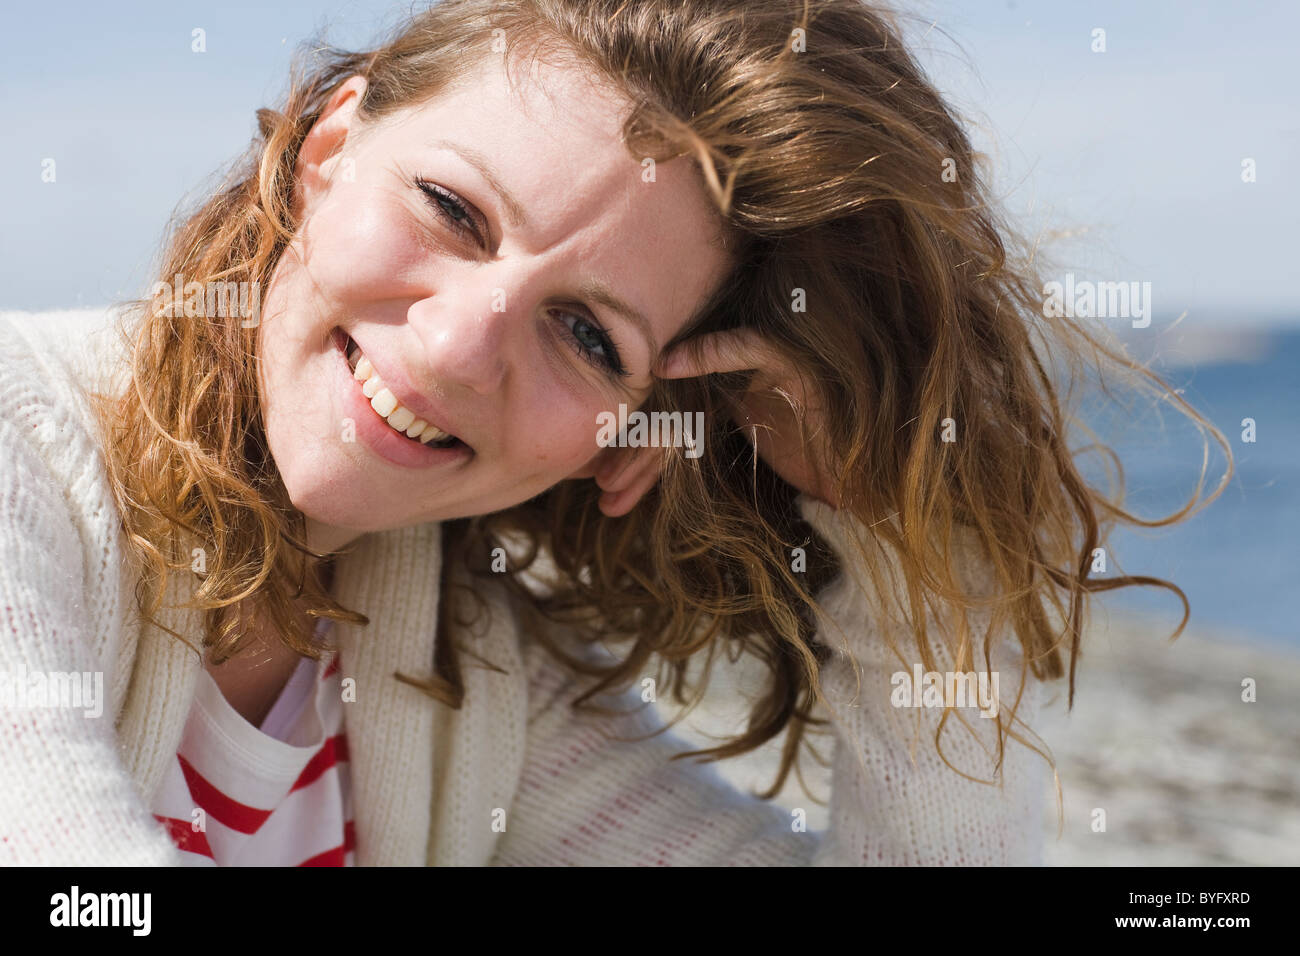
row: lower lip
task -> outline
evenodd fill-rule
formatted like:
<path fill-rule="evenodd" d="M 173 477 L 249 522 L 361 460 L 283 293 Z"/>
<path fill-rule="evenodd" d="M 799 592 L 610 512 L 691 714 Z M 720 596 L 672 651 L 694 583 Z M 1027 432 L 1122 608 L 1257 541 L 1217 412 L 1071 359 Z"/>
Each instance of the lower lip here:
<path fill-rule="evenodd" d="M 393 464 L 408 468 L 425 468 L 467 460 L 473 455 L 472 450 L 463 443 L 444 448 L 423 444 L 402 435 L 381 419 L 362 390 L 362 384 L 355 379 L 344 352 L 345 340 L 337 330 L 331 338 L 339 360 L 340 386 L 344 399 L 343 414 L 353 419 L 357 437 L 378 456 Z"/>

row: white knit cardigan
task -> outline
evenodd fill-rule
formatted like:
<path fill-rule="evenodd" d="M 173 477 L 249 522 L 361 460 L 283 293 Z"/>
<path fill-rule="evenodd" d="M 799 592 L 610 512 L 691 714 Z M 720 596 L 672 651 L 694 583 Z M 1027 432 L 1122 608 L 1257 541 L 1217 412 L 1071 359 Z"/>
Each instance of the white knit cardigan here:
<path fill-rule="evenodd" d="M 626 717 L 575 713 L 567 703 L 584 688 L 521 630 L 509 593 L 497 584 L 476 582 L 492 614 L 474 649 L 504 672 L 464 662 L 465 703 L 455 711 L 392 677 L 393 673 L 431 675 L 439 595 L 440 523 L 365 535 L 337 564 L 333 593 L 342 604 L 369 616 L 367 628 L 338 623 L 345 677 L 355 679 L 356 699 L 346 707 L 358 860 L 360 865 L 1038 864 L 1047 766 L 1040 756 L 1009 740 L 998 785 L 970 781 L 945 765 L 934 748 L 934 729 L 943 709 L 892 707 L 891 675 L 913 665 L 889 652 L 870 589 L 843 573 L 819 598 L 836 630 L 828 632 L 835 654 L 822 670 L 823 687 L 836 712 L 829 830 L 804 832 L 798 815 L 734 789 L 710 765 L 667 758 L 690 747 L 670 733 L 629 742 L 663 725 L 634 689 L 616 700 Z M 178 851 L 147 809 L 166 768 L 174 759 L 201 669 L 198 655 L 166 632 L 141 622 L 133 601 L 136 578 L 82 389 L 111 387 L 126 380 L 110 310 L 61 313 L 0 313 L 0 672 L 102 672 L 105 700 L 99 720 L 67 707 L 0 706 L 0 864 L 123 865 L 179 864 Z M 964 773 L 992 779 L 998 722 L 965 710 L 979 740 L 951 718 L 943 738 L 945 755 Z M 162 619 L 196 647 L 202 646 L 202 612 L 180 608 L 198 581 L 193 574 L 172 574 Z M 803 496 L 800 511 L 844 559 L 850 518 Z M 1000 638 L 992 666 L 1000 673 L 1003 710 L 1014 700 L 1020 663 L 1018 643 Z M 1018 714 L 1032 725 L 1039 687 L 1030 676 Z M 963 551 L 955 558 L 978 571 L 978 558 Z M 860 666 L 860 688 L 847 650 Z"/>

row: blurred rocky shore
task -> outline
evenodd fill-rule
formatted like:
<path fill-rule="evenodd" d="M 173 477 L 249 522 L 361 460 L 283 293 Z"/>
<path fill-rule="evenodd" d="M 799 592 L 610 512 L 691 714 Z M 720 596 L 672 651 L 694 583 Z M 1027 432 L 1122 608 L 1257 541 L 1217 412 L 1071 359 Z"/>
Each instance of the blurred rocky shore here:
<path fill-rule="evenodd" d="M 1042 711 L 1032 727 L 1048 744 L 1057 763 L 1063 799 L 1060 819 L 1054 791 L 1044 795 L 1044 862 L 1048 865 L 1300 865 L 1300 654 L 1226 635 L 1189 630 L 1169 645 L 1169 623 L 1102 611 L 1082 646 L 1073 712 L 1066 712 L 1064 679 L 1048 686 Z M 713 735 L 735 733 L 745 706 L 734 693 L 754 680 L 753 666 L 718 667 L 709 697 L 672 732 L 692 747 L 713 745 Z M 780 737 L 754 753 L 715 764 L 724 779 L 749 792 L 771 785 L 779 759 Z M 810 829 L 826 826 L 826 807 L 811 802 L 793 778 L 775 801 L 784 807 L 806 806 Z M 800 762 L 814 795 L 829 794 L 829 774 L 805 753 Z M 1094 832 L 1095 809 L 1105 810 L 1105 832 Z M 1255 702 L 1243 701 L 1243 681 L 1254 681 Z M 658 706 L 665 719 L 677 711 L 662 701 Z"/>

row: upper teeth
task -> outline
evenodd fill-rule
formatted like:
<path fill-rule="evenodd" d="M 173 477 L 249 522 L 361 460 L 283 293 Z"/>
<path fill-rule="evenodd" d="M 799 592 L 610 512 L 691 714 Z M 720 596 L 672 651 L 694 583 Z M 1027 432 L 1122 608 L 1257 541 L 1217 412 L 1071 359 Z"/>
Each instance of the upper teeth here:
<path fill-rule="evenodd" d="M 349 357 L 355 379 L 361 382 L 363 394 L 369 399 L 372 407 L 391 427 L 420 442 L 440 441 L 449 438 L 450 434 L 421 418 L 399 403 L 394 395 L 386 386 L 367 357 L 362 354 L 359 348 L 354 348 Z"/>

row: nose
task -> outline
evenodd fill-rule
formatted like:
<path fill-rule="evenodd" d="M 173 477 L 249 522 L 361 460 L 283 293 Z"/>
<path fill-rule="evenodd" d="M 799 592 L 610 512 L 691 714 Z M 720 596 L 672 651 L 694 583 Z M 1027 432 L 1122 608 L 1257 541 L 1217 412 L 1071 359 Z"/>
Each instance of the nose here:
<path fill-rule="evenodd" d="M 417 330 L 429 368 L 439 388 L 454 384 L 482 394 L 488 394 L 500 388 L 508 370 L 512 338 L 518 337 L 519 329 L 512 330 L 511 311 L 504 308 L 507 300 L 504 290 L 486 287 L 481 282 L 458 283 L 457 289 L 442 288 L 437 293 L 413 303 L 408 312 L 408 321 Z"/>

